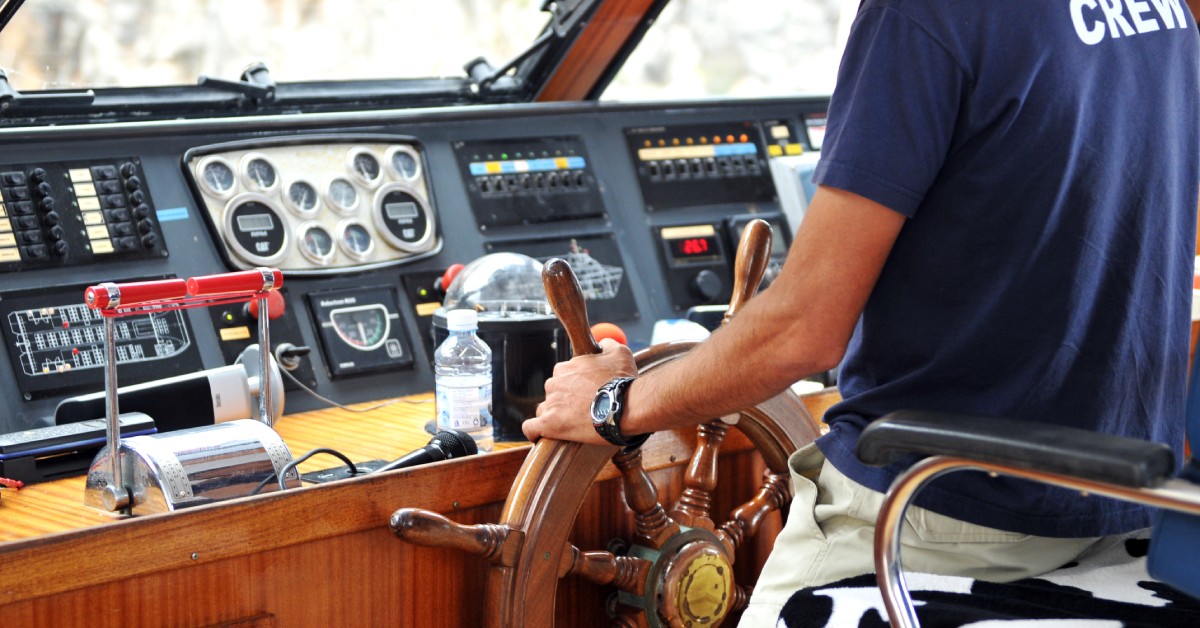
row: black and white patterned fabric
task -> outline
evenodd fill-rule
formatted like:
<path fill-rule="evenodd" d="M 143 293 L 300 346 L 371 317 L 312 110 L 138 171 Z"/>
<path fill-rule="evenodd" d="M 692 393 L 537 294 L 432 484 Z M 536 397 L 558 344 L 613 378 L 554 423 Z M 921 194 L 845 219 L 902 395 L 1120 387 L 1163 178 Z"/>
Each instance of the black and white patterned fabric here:
<path fill-rule="evenodd" d="M 1134 627 L 1157 628 L 1200 628 L 1200 602 L 1148 577 L 1144 563 L 1149 541 L 1145 538 L 1126 538 L 1043 576 L 1002 584 L 985 582 L 967 578 L 914 573 L 904 574 L 922 627 L 928 628 L 969 626 L 975 628 L 1111 628 Z M 856 627 L 869 628 L 888 626 L 887 617 L 874 575 L 866 575 L 796 592 L 785 605 L 776 628 Z M 1200 570 L 1200 556 L 1195 557 Z"/>

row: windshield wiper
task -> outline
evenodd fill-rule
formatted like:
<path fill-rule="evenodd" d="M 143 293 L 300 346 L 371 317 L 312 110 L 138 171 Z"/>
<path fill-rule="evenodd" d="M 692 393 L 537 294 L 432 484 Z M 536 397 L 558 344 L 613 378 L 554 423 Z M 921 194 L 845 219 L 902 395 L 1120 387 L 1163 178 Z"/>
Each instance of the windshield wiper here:
<path fill-rule="evenodd" d="M 226 89 L 246 96 L 256 105 L 261 103 L 273 101 L 275 97 L 277 85 L 271 78 L 269 70 L 262 61 L 253 63 L 244 69 L 238 81 L 233 81 L 201 75 L 198 79 L 198 85 L 202 87 L 210 87 Z"/>
<path fill-rule="evenodd" d="M 483 57 L 479 57 L 467 63 L 464 68 L 478 90 L 482 94 L 509 93 L 515 92 L 521 87 L 522 81 L 517 77 L 507 75 L 526 60 L 541 50 L 553 37 L 553 30 L 547 29 L 524 51 L 503 66 L 498 69 L 493 66 Z"/>
<path fill-rule="evenodd" d="M 543 0 L 540 11 L 552 14 L 542 33 L 520 54 L 500 68 L 495 68 L 482 56 L 467 63 L 464 68 L 474 87 L 481 96 L 514 95 L 531 86 L 529 82 L 544 70 L 539 68 L 562 56 L 563 50 L 555 50 L 562 41 L 569 43 L 576 35 L 581 22 L 594 12 L 598 0 Z"/>
<path fill-rule="evenodd" d="M 41 92 L 33 94 L 23 94 L 14 88 L 9 81 L 6 72 L 0 67 L 0 112 L 28 107 L 45 108 L 65 108 L 91 105 L 96 98 L 93 89 L 80 92 Z M 4 5 L 6 9 L 11 5 Z"/>
<path fill-rule="evenodd" d="M 0 31 L 4 28 L 23 4 L 25 0 L 8 0 L 0 4 Z"/>

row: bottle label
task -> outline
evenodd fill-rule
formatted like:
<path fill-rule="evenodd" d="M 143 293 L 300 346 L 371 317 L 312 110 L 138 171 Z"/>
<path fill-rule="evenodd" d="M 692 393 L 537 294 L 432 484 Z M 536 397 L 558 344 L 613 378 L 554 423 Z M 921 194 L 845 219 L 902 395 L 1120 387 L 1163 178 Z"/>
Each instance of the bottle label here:
<path fill-rule="evenodd" d="M 492 399 L 492 385 L 488 384 L 479 386 L 457 387 L 442 386 L 436 390 L 436 402 L 438 415 L 437 422 L 438 429 L 478 430 L 492 425 L 491 407 Z"/>

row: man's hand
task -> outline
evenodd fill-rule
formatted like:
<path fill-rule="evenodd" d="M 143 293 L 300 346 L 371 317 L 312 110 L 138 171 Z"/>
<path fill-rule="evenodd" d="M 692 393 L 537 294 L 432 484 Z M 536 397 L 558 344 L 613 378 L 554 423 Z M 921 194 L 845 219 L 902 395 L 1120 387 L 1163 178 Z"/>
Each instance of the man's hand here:
<path fill-rule="evenodd" d="M 555 366 L 552 377 L 545 381 L 546 400 L 537 406 L 536 417 L 526 420 L 522 426 L 525 437 L 534 442 L 543 437 L 595 444 L 605 444 L 604 440 L 597 434 L 590 420 L 589 411 L 593 399 L 601 386 L 616 377 L 637 375 L 637 370 L 630 349 L 611 339 L 603 339 L 599 343 L 603 353 L 579 356 Z"/>

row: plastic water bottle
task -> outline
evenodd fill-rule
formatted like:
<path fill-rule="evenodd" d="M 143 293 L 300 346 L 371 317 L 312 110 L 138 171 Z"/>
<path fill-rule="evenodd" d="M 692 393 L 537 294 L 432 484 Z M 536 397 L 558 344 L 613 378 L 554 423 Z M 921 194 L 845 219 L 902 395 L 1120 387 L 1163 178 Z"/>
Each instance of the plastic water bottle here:
<path fill-rule="evenodd" d="M 494 442 L 492 420 L 492 383 L 491 350 L 476 334 L 478 324 L 476 311 L 471 309 L 458 309 L 447 312 L 446 318 L 449 335 L 435 351 L 434 360 L 437 425 L 439 430 L 453 429 L 465 431 L 475 440 L 480 451 L 492 451 Z"/>

